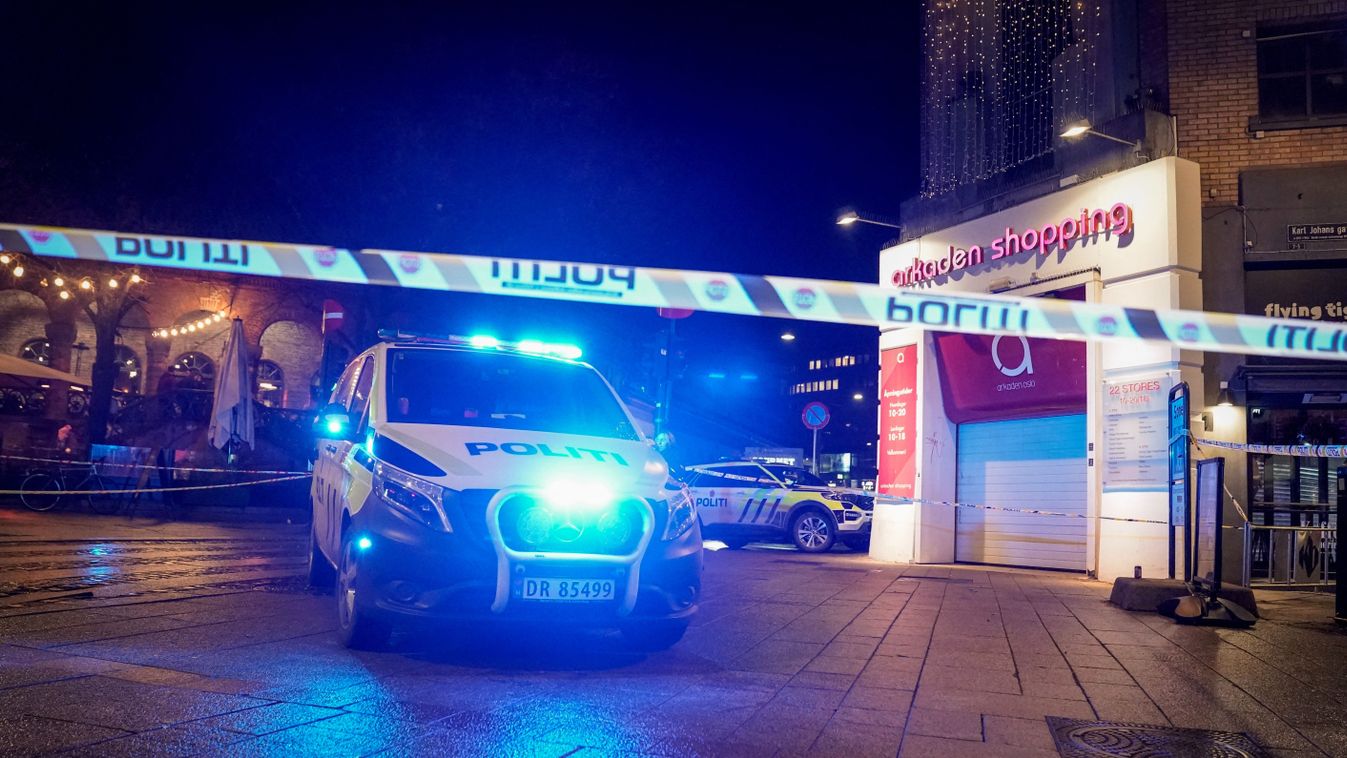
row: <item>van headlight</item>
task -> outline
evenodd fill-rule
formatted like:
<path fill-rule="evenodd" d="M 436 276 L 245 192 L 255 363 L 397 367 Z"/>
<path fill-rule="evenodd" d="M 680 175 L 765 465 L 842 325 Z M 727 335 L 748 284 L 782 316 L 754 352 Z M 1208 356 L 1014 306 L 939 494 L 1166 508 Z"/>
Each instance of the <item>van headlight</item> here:
<path fill-rule="evenodd" d="M 427 527 L 447 532 L 453 531 L 444 509 L 445 488 L 416 477 L 384 463 L 378 463 L 375 467 L 373 481 L 373 491 L 384 503 Z"/>
<path fill-rule="evenodd" d="M 690 530 L 696 518 L 695 507 L 689 491 L 683 484 L 671 479 L 664 487 L 665 501 L 668 510 L 663 539 L 669 541 L 679 538 Z"/>

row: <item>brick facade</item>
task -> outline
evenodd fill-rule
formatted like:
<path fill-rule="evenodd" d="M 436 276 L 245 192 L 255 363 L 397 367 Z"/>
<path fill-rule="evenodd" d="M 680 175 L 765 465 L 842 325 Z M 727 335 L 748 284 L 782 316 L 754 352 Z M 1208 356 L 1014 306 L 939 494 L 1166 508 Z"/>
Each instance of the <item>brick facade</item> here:
<path fill-rule="evenodd" d="M 154 394 L 165 371 L 186 352 L 201 353 L 219 365 L 229 330 L 229 321 L 214 322 L 202 330 L 165 339 L 150 336 L 153 329 L 184 324 L 222 310 L 242 318 L 251 356 L 276 362 L 285 374 L 285 407 L 301 409 L 311 406 L 309 386 L 317 370 L 322 351 L 321 322 L 322 293 L 308 284 L 153 270 L 145 273 L 145 303 L 133 309 L 122 321 L 119 343 L 131 351 L 140 365 L 136 387 L 141 394 Z M 69 357 L 54 354 L 52 366 L 69 371 L 89 383 L 94 359 L 94 326 L 78 308 L 62 308 L 28 291 L 12 287 L 12 282 L 0 281 L 0 353 L 18 356 L 26 341 L 47 338 L 53 324 L 74 324 L 74 344 L 87 346 L 86 350 L 74 349 Z"/>
<path fill-rule="evenodd" d="M 1172 114 L 1177 117 L 1179 154 L 1202 165 L 1203 203 L 1209 206 L 1231 206 L 1239 203 L 1239 173 L 1248 168 L 1347 162 L 1347 126 L 1263 131 L 1261 137 L 1249 132 L 1249 120 L 1258 114 L 1258 96 L 1256 32 L 1258 22 L 1288 22 L 1325 16 L 1347 15 L 1347 2 L 1314 2 L 1279 0 L 1170 0 L 1168 7 L 1166 54 L 1169 66 L 1169 101 Z"/>

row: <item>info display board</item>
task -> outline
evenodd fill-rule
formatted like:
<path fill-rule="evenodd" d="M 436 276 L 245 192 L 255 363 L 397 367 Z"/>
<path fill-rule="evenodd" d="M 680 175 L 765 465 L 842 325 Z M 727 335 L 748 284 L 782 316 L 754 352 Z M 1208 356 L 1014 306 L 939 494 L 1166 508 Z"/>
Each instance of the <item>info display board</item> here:
<path fill-rule="evenodd" d="M 1181 382 L 1170 390 L 1168 402 L 1169 412 L 1168 437 L 1170 525 L 1169 534 L 1169 576 L 1174 579 L 1176 575 L 1175 545 L 1178 528 L 1187 527 L 1189 504 L 1189 467 L 1191 442 L 1189 436 L 1189 388 L 1187 382 Z M 1189 556 L 1189 538 L 1185 531 L 1184 556 Z M 1185 569 L 1185 580 L 1191 579 L 1191 563 Z"/>
<path fill-rule="evenodd" d="M 1166 492 L 1169 488 L 1169 413 L 1167 400 L 1173 380 L 1168 374 L 1105 382 L 1104 408 L 1105 412 L 1103 484 L 1103 492 Z"/>
<path fill-rule="evenodd" d="M 914 497 L 917 441 L 916 429 L 918 348 L 915 344 L 881 351 L 880 443 L 878 492 L 886 496 Z"/>
<path fill-rule="evenodd" d="M 1224 467 L 1224 457 L 1200 460 L 1197 465 L 1196 496 L 1194 503 L 1192 581 L 1209 588 L 1212 600 L 1218 596 L 1221 580 Z"/>

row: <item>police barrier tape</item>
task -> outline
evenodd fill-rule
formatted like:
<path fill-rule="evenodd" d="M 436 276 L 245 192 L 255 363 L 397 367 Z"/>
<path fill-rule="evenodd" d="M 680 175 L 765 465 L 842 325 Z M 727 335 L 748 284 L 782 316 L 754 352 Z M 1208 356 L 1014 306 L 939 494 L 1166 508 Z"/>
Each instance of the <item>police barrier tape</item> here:
<path fill-rule="evenodd" d="M 1347 325 L 1221 313 L 1146 309 L 1053 299 L 965 293 L 951 294 L 863 283 L 583 263 L 378 250 L 355 250 L 324 246 L 162 236 L 0 224 L 0 249 L 51 257 L 340 283 L 366 284 L 636 306 L 678 308 L 745 315 L 892 327 L 917 326 L 980 334 L 1161 343 L 1186 349 L 1290 357 L 1347 360 Z"/>
<path fill-rule="evenodd" d="M 1347 445 L 1312 445 L 1308 444 L 1300 445 L 1269 445 L 1229 442 L 1217 440 L 1203 439 L 1193 437 L 1193 441 L 1200 445 L 1250 453 L 1268 454 L 1298 457 L 1317 457 L 1340 458 L 1347 457 Z"/>
<path fill-rule="evenodd" d="M 875 501 L 877 505 L 921 504 L 946 506 L 969 509 L 985 510 L 1047 516 L 1147 524 L 1168 525 L 1169 521 L 1108 516 L 1091 516 L 1087 514 L 1058 512 L 1035 509 L 969 503 L 954 501 L 947 501 L 887 495 L 877 495 Z"/>
<path fill-rule="evenodd" d="M 252 481 L 173 487 L 119 489 L 87 490 L 80 489 L 64 490 L 0 490 L 0 496 L 66 496 L 113 495 L 178 492 L 208 490 L 268 484 L 310 478 L 308 473 L 301 475 L 284 476 Z"/>
<path fill-rule="evenodd" d="M 1049 511 L 1038 509 L 1020 508 L 918 498 L 879 494 L 862 491 L 865 496 L 873 497 L 876 505 L 927 504 L 982 510 L 990 510 L 1046 516 L 1088 519 L 1092 517 L 1085 514 Z M 781 483 L 777 481 L 722 472 L 709 467 L 693 466 L 686 470 L 710 474 L 727 480 L 754 483 L 772 487 L 782 487 Z M 1098 516 L 1097 519 L 1133 523 L 1168 524 L 1168 521 L 1104 516 Z"/>
<path fill-rule="evenodd" d="M 100 460 L 92 461 L 12 455 L 0 455 L 0 460 L 8 460 L 28 462 L 56 464 L 69 467 L 80 467 L 97 466 L 100 470 L 113 469 L 150 469 L 179 472 L 220 473 L 260 475 L 262 474 L 308 476 L 313 472 L 305 471 L 257 469 L 239 469 L 200 467 L 162 466 L 152 463 L 117 463 Z"/>

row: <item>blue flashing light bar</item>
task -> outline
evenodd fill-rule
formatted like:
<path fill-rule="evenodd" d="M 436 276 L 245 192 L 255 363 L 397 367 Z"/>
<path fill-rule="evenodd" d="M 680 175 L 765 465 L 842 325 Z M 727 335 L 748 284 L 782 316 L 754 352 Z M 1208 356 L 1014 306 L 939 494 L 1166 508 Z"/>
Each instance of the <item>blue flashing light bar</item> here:
<path fill-rule="evenodd" d="M 384 341 L 465 346 L 481 349 L 502 349 L 561 358 L 567 360 L 578 360 L 584 353 L 578 345 L 563 343 L 549 343 L 538 340 L 528 339 L 515 342 L 504 341 L 490 335 L 479 334 L 466 337 L 457 335 L 433 335 L 402 330 L 383 329 L 378 332 L 379 338 Z"/>

